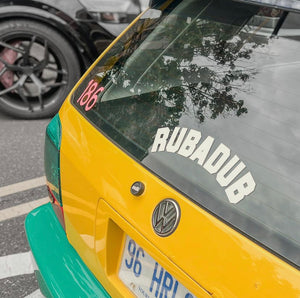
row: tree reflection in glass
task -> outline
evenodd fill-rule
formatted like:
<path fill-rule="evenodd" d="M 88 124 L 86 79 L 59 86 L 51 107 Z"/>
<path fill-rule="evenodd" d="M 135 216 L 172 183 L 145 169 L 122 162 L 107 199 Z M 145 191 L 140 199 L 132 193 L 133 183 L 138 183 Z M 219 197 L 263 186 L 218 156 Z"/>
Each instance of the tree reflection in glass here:
<path fill-rule="evenodd" d="M 228 23 L 222 23 L 211 18 L 209 9 L 192 11 L 186 7 L 184 12 L 168 16 L 152 32 L 151 30 L 156 21 L 142 22 L 135 34 L 128 39 L 121 54 L 112 57 L 106 65 L 116 61 L 111 69 L 107 71 L 102 83 L 107 86 L 97 110 L 118 132 L 140 145 L 145 149 L 150 146 L 157 128 L 165 125 L 172 129 L 177 126 L 183 114 L 188 114 L 202 123 L 207 119 L 215 119 L 220 116 L 227 117 L 240 116 L 248 112 L 243 100 L 239 99 L 238 93 L 250 91 L 246 83 L 255 73 L 246 61 L 250 59 L 253 50 L 267 42 L 265 38 L 260 38 L 248 32 L 251 28 L 246 25 L 254 12 L 247 11 L 238 18 L 227 9 L 222 18 Z"/>

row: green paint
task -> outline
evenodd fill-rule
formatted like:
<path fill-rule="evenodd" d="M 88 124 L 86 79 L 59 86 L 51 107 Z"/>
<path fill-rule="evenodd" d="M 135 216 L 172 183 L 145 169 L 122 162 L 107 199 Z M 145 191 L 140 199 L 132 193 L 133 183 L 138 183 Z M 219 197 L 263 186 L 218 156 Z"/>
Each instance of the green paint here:
<path fill-rule="evenodd" d="M 27 238 L 39 270 L 37 276 L 43 294 L 47 297 L 110 297 L 103 287 L 87 267 L 67 239 L 66 235 L 53 210 L 50 203 L 33 210 L 26 218 L 25 223 Z"/>
<path fill-rule="evenodd" d="M 47 127 L 46 131 L 44 153 L 44 164 L 46 177 L 48 182 L 49 182 L 54 186 L 51 190 L 62 207 L 62 203 L 60 189 L 60 156 L 61 134 L 61 125 L 58 113 L 56 114 Z"/>
<path fill-rule="evenodd" d="M 56 114 L 52 119 L 48 125 L 46 129 L 46 133 L 49 138 L 58 151 L 60 150 L 61 138 L 61 124 L 60 119 L 58 114 Z"/>

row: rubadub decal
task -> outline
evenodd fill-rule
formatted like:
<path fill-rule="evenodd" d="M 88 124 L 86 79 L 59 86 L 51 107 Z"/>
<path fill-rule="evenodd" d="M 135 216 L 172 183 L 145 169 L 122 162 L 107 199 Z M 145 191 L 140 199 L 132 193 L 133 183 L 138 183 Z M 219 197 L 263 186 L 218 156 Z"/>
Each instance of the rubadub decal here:
<path fill-rule="evenodd" d="M 238 156 L 236 155 L 229 159 L 231 151 L 227 146 L 222 143 L 209 155 L 212 146 L 214 142 L 214 138 L 210 136 L 206 137 L 201 143 L 201 132 L 193 129 L 184 128 L 176 127 L 170 137 L 170 130 L 168 127 L 158 128 L 151 151 L 152 152 L 164 152 L 176 153 L 193 161 L 197 161 L 198 165 L 202 166 L 209 174 L 216 174 L 216 179 L 221 187 L 226 187 L 225 192 L 230 202 L 235 204 L 241 201 L 246 196 L 253 192 L 255 190 L 256 184 L 250 172 L 245 173 L 242 177 L 234 181 L 237 177 L 246 167 L 244 163 L 240 161 Z"/>
<path fill-rule="evenodd" d="M 85 111 L 88 111 L 94 107 L 98 99 L 98 93 L 104 91 L 104 88 L 102 87 L 98 88 L 98 84 L 99 85 L 96 81 L 92 80 L 88 83 L 88 85 L 84 91 L 78 99 L 77 102 L 81 106 L 85 106 Z"/>

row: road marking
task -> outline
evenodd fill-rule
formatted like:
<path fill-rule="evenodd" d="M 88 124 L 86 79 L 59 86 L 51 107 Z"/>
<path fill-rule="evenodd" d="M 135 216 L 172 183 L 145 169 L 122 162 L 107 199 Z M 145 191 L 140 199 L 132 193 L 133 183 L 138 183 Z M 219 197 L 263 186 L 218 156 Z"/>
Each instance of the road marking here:
<path fill-rule="evenodd" d="M 22 253 L 0 257 L 0 279 L 7 278 L 19 275 L 30 274 L 34 273 L 34 264 L 33 266 L 31 251 L 23 253 Z"/>
<path fill-rule="evenodd" d="M 27 296 L 24 298 L 43 298 L 45 297 L 41 292 L 40 290 L 37 290 Z"/>
<path fill-rule="evenodd" d="M 20 216 L 28 213 L 41 205 L 49 202 L 49 198 L 47 197 L 36 200 L 26 203 L 17 205 L 16 206 L 1 210 L 0 211 L 0 222 L 5 220 Z"/>
<path fill-rule="evenodd" d="M 0 188 L 0 197 L 1 197 L 24 191 L 30 189 L 45 185 L 46 181 L 46 177 L 45 176 L 41 176 L 43 177 L 40 177 L 17 183 L 5 186 Z"/>

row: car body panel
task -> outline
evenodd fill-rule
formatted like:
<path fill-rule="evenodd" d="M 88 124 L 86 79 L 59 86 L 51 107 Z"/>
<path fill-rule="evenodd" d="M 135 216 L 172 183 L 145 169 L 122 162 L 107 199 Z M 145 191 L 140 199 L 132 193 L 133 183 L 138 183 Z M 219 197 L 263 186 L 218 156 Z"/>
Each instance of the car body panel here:
<path fill-rule="evenodd" d="M 60 155 L 62 196 L 67 237 L 84 262 L 112 297 L 134 296 L 119 279 L 118 274 L 126 235 L 130 236 L 179 281 L 193 293 L 199 297 L 299 297 L 300 289 L 300 274 L 299 270 L 229 226 L 188 199 L 123 151 L 82 116 L 70 102 L 71 94 L 63 105 L 59 113 L 62 127 L 62 135 Z M 171 198 L 179 203 L 181 211 L 181 218 L 179 226 L 171 236 L 163 238 L 155 234 L 151 222 L 152 213 L 159 202 L 166 198 Z M 145 192 L 139 198 L 130 194 L 130 187 L 136 180 L 145 184 Z M 88 74 L 87 72 L 72 90 L 77 88 Z M 105 51 L 93 64 L 91 70 L 105 54 Z"/>
<path fill-rule="evenodd" d="M 34 210 L 26 217 L 25 226 L 29 243 L 39 270 L 37 275 L 41 290 L 45 296 L 62 297 L 67 295 L 70 297 L 110 297 L 105 290 L 86 266 L 68 241 L 66 235 L 53 210 L 50 203 L 49 203 Z"/>
<path fill-rule="evenodd" d="M 102 12 L 119 13 L 125 13 L 131 15 L 138 15 L 147 8 L 147 0 L 139 0 L 135 1 L 129 0 L 115 0 L 112 4 L 112 1 L 106 0 L 79 0 L 85 8 L 86 7 L 89 12 L 99 12 L 99 7 Z M 116 36 L 118 36 L 128 25 L 128 23 L 114 23 L 104 22 L 98 21 L 98 24 L 109 32 Z"/>
<path fill-rule="evenodd" d="M 218 220 L 197 206 L 152 174 L 113 144 L 78 113 L 67 100 L 60 113 L 63 131 L 61 153 L 61 181 L 67 234 L 70 242 L 83 257 L 84 261 L 112 296 L 118 296 L 114 288 L 121 286 L 117 277 L 118 271 L 115 263 L 111 273 L 107 261 L 109 253 L 109 237 L 113 238 L 119 233 L 124 242 L 124 234 L 128 234 L 188 288 L 200 297 L 209 293 L 216 296 L 264 297 L 273 295 L 293 297 L 297 297 L 300 291 L 299 278 L 299 271 Z M 182 216 L 179 227 L 171 237 L 159 238 L 154 232 L 151 225 L 151 216 L 156 205 L 164 198 L 173 198 L 178 202 L 182 211 Z M 130 187 L 134 181 L 142 181 L 146 187 L 145 194 L 137 199 L 130 194 Z M 120 242 L 115 251 L 116 259 L 120 259 L 123 246 Z M 112 235 L 108 235 L 109 225 L 111 221 L 119 228 L 112 228 Z M 184 249 L 178 247 L 178 243 L 184 244 Z M 189 238 L 185 235 L 198 235 Z M 174 265 L 175 259 L 178 267 Z"/>
<path fill-rule="evenodd" d="M 59 113 L 62 125 L 61 162 L 61 182 L 66 228 L 68 239 L 94 274 L 113 297 L 129 296 L 130 293 L 117 276 L 126 234 L 131 237 L 165 268 L 198 297 L 270 297 L 298 297 L 300 292 L 300 273 L 297 269 L 233 229 L 193 203 L 130 157 L 86 120 L 71 104 L 69 95 Z M 156 205 L 164 198 L 172 198 L 179 203 L 181 210 L 181 221 L 176 231 L 170 237 L 162 238 L 156 235 L 151 224 L 151 216 Z M 130 186 L 136 181 L 142 181 L 145 185 L 145 192 L 139 197 L 134 197 L 130 192 Z M 105 52 L 96 60 L 94 66 L 104 56 Z M 87 73 L 80 80 L 75 88 L 84 80 Z"/>

